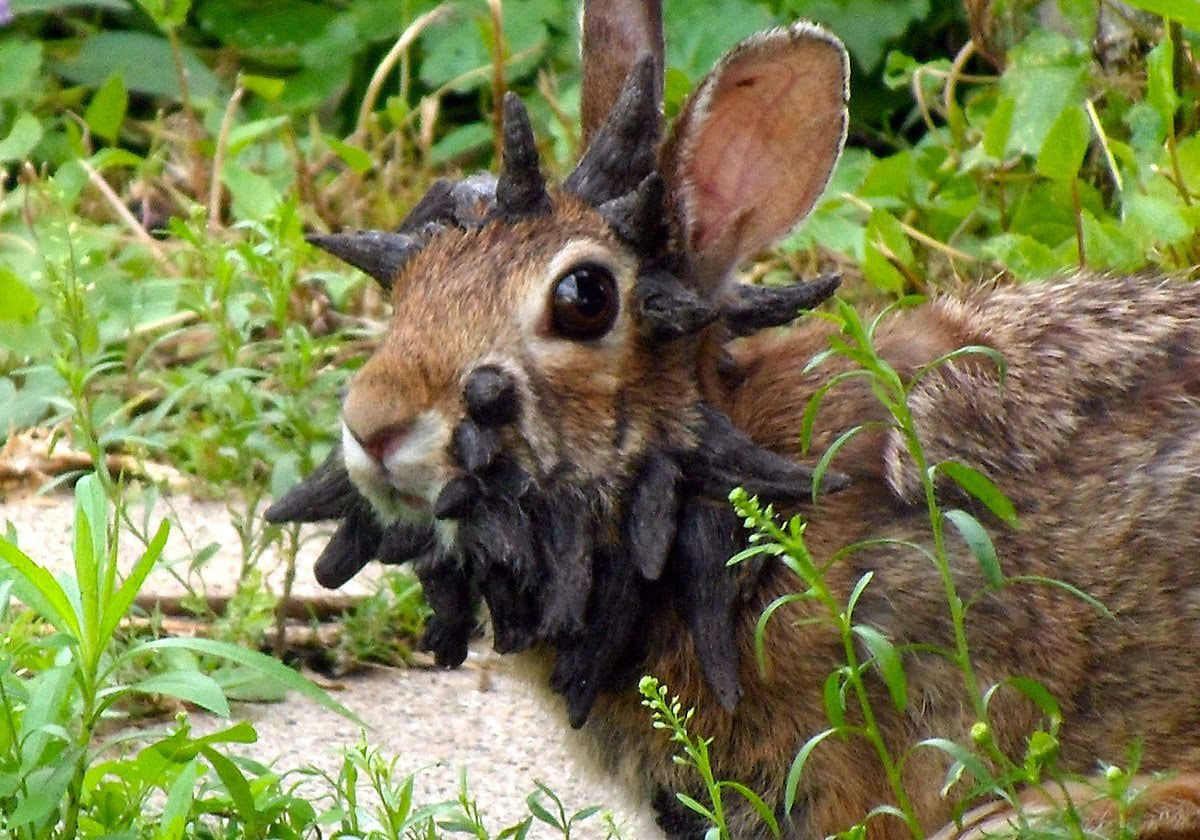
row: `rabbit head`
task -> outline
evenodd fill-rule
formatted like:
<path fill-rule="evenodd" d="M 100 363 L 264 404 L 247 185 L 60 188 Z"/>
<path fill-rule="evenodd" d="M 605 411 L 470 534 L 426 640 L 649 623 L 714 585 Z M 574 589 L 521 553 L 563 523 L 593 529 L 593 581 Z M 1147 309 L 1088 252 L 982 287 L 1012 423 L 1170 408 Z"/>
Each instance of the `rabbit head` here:
<path fill-rule="evenodd" d="M 556 652 L 552 686 L 566 696 L 571 723 L 581 725 L 597 693 L 637 665 L 640 628 L 650 604 L 669 596 L 687 620 L 707 679 L 721 701 L 731 707 L 740 696 L 729 616 L 739 589 L 724 563 L 741 545 L 740 526 L 725 499 L 735 485 L 777 500 L 796 500 L 814 491 L 811 471 L 755 445 L 713 403 L 722 343 L 732 337 L 789 321 L 833 292 L 836 277 L 779 289 L 740 285 L 729 280 L 737 262 L 779 238 L 809 212 L 829 178 L 845 137 L 848 63 L 840 42 L 809 23 L 763 33 L 737 46 L 697 88 L 664 142 L 661 137 L 661 23 L 653 3 L 632 14 L 615 2 L 610 9 L 585 9 L 584 157 L 559 188 L 546 187 L 526 109 L 511 93 L 504 101 L 501 174 L 436 183 L 396 233 L 367 232 L 312 237 L 312 242 L 363 269 L 391 290 L 393 313 L 376 353 L 355 375 L 344 403 L 341 451 L 268 513 L 273 520 L 343 518 L 318 567 L 318 578 L 336 586 L 374 555 L 393 563 L 413 558 L 436 616 L 425 642 L 446 665 L 461 662 L 478 600 L 488 605 L 498 651 L 545 646 Z"/>

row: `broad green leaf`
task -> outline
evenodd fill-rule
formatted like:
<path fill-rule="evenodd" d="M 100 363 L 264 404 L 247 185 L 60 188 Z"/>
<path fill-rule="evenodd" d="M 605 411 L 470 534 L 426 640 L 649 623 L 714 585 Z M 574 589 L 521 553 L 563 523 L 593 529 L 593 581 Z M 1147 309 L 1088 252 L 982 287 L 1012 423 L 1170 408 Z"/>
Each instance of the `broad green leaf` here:
<path fill-rule="evenodd" d="M 1125 0 L 1129 5 L 1147 12 L 1178 21 L 1188 28 L 1200 32 L 1200 0 Z"/>
<path fill-rule="evenodd" d="M 23 784 L 28 796 L 21 798 L 12 812 L 5 815 L 7 824 L 13 826 L 20 826 L 39 821 L 61 805 L 74 772 L 74 764 L 79 751 L 78 747 L 71 747 L 63 752 L 54 763 L 37 767 L 23 779 Z"/>
<path fill-rule="evenodd" d="M 996 159 L 1004 159 L 1011 133 L 1016 103 L 1012 96 L 1001 96 L 985 125 L 983 139 L 983 148 L 987 155 Z"/>
<path fill-rule="evenodd" d="M 1125 194 L 1123 208 L 1123 228 L 1134 237 L 1143 251 L 1155 246 L 1183 244 L 1195 234 L 1195 227 L 1184 217 L 1185 207 L 1178 201 L 1131 190 Z"/>
<path fill-rule="evenodd" d="M 874 665 L 883 678 L 897 710 L 903 712 L 907 705 L 907 682 L 900 655 L 893 643 L 877 629 L 867 625 L 854 625 L 852 629 L 855 636 L 862 640 L 872 655 Z"/>
<path fill-rule="evenodd" d="M 94 94 L 85 112 L 85 120 L 94 134 L 111 143 L 115 142 L 125 117 L 129 97 L 120 71 L 114 73 Z"/>
<path fill-rule="evenodd" d="M 1017 523 L 1016 512 L 1011 502 L 995 484 L 992 480 L 976 469 L 955 461 L 944 461 L 931 468 L 951 479 L 969 494 L 979 500 L 994 514 L 1007 524 L 1014 527 Z"/>
<path fill-rule="evenodd" d="M 1087 210 L 1081 213 L 1081 224 L 1083 229 L 1085 250 L 1088 267 L 1097 270 L 1134 271 L 1145 264 L 1145 256 L 1134 237 L 1106 214 L 1100 219 Z M 1074 243 L 1069 243 L 1071 248 L 1075 247 Z"/>
<path fill-rule="evenodd" d="M 364 174 L 372 168 L 373 161 L 369 153 L 361 148 L 342 141 L 332 136 L 326 135 L 324 140 L 343 162 L 353 171 L 358 174 Z"/>
<path fill-rule="evenodd" d="M 1002 263 L 1019 279 L 1031 279 L 1049 277 L 1062 271 L 1064 266 L 1051 249 L 1044 244 L 1029 236 L 1020 234 L 1002 234 L 991 239 L 984 247 L 985 255 Z"/>
<path fill-rule="evenodd" d="M 222 175 L 222 181 L 229 190 L 232 198 L 234 214 L 240 219 L 259 220 L 267 218 L 282 204 L 283 197 L 269 179 L 250 170 L 234 162 L 226 162 Z"/>
<path fill-rule="evenodd" d="M 9 321 L 28 324 L 33 322 L 39 309 L 39 299 L 28 288 L 15 273 L 3 266 L 0 266 L 0 321 Z"/>
<path fill-rule="evenodd" d="M 1063 180 L 1075 178 L 1086 154 L 1090 139 L 1090 126 L 1086 115 L 1081 107 L 1072 105 L 1063 109 L 1049 130 L 1038 154 L 1036 165 L 1037 171 L 1048 178 Z"/>
<path fill-rule="evenodd" d="M 1173 121 L 1179 102 L 1174 83 L 1174 42 L 1169 38 L 1162 38 L 1158 45 L 1154 47 L 1146 57 L 1146 100 L 1153 107 L 1165 124 L 1169 124 Z"/>
<path fill-rule="evenodd" d="M 272 64 L 295 64 L 299 50 L 309 42 L 321 40 L 324 31 L 338 16 L 336 7 L 305 0 L 289 0 L 285 3 L 262 3 L 255 0 L 207 0 L 197 6 L 196 17 L 202 30 L 222 43 L 268 61 Z M 398 25 L 402 16 L 397 7 L 394 13 Z M 285 52 L 291 54 L 290 60 L 284 57 Z"/>
<path fill-rule="evenodd" d="M 149 33 L 129 31 L 102 30 L 85 38 L 79 50 L 69 57 L 49 62 L 50 66 L 70 81 L 90 87 L 98 87 L 115 73 L 120 72 L 129 91 L 180 101 L 182 95 L 171 46 L 166 39 Z M 183 48 L 182 59 L 187 75 L 190 95 L 194 99 L 215 99 L 220 86 L 216 76 L 190 50 Z"/>
<path fill-rule="evenodd" d="M 1077 107 L 1083 101 L 1091 60 L 1090 54 L 1080 45 L 1061 35 L 1045 30 L 1035 30 L 1026 40 L 1008 52 L 1009 67 L 1001 78 L 1000 93 L 1014 100 L 1013 117 L 1007 152 L 1036 154 L 1043 146 L 1046 136 L 1063 111 L 1069 107 Z"/>
<path fill-rule="evenodd" d="M 253 668 L 290 689 L 361 726 L 367 726 L 358 716 L 332 698 L 329 694 L 295 671 L 272 657 L 233 644 L 210 639 L 180 637 L 154 640 L 137 645 L 124 654 L 125 659 L 142 652 L 163 649 L 180 649 L 220 658 Z"/>
<path fill-rule="evenodd" d="M 43 135 L 42 125 L 34 115 L 28 112 L 22 112 L 16 119 L 7 136 L 0 140 L 0 164 L 11 162 L 19 162 L 25 160 L 37 145 Z"/>
<path fill-rule="evenodd" d="M 480 122 L 461 126 L 449 132 L 434 145 L 430 154 L 430 162 L 435 165 L 444 165 L 460 155 L 488 148 L 492 144 L 493 136 L 490 126 Z"/>
<path fill-rule="evenodd" d="M 898 294 L 902 292 L 907 284 L 903 275 L 876 246 L 868 240 L 864 246 L 864 255 L 861 267 L 864 277 L 880 290 L 892 294 Z"/>
<path fill-rule="evenodd" d="M 978 520 L 965 511 L 958 509 L 952 509 L 945 512 L 945 516 L 954 526 L 978 562 L 988 584 L 992 586 L 1000 586 L 1004 579 L 994 547 L 989 536 Z"/>
<path fill-rule="evenodd" d="M 887 45 L 905 33 L 911 25 L 928 17 L 931 9 L 930 0 L 893 0 L 883 3 L 871 3 L 868 14 L 862 3 L 848 3 L 843 0 L 793 0 L 788 10 L 794 14 L 827 25 L 843 39 L 849 51 L 859 64 L 868 71 L 874 71 L 884 56 Z"/>
<path fill-rule="evenodd" d="M 1079 38 L 1086 43 L 1090 43 L 1095 39 L 1100 11 L 1098 7 L 1100 0 L 1057 0 L 1058 9 L 1064 21 L 1069 24 Z"/>
<path fill-rule="evenodd" d="M 42 45 L 39 41 L 29 40 L 2 40 L 0 44 L 0 68 L 4 68 L 0 75 L 0 100 L 21 99 L 32 95 L 37 91 L 35 86 L 39 79 L 42 59 Z"/>
<path fill-rule="evenodd" d="M 130 12 L 130 3 L 126 0 L 10 0 L 11 8 L 14 14 L 43 13 L 57 11 L 70 8 L 88 8 L 121 12 Z"/>
<path fill-rule="evenodd" d="M 283 127 L 289 124 L 290 118 L 286 116 L 279 116 L 253 121 L 233 128 L 229 134 L 228 151 L 229 155 L 236 155 L 255 142 L 271 135 Z"/>
<path fill-rule="evenodd" d="M 210 677 L 197 671 L 168 671 L 139 681 L 129 686 L 128 691 L 149 695 L 167 695 L 193 704 L 222 717 L 229 717 L 230 711 L 225 696 L 215 681 Z"/>

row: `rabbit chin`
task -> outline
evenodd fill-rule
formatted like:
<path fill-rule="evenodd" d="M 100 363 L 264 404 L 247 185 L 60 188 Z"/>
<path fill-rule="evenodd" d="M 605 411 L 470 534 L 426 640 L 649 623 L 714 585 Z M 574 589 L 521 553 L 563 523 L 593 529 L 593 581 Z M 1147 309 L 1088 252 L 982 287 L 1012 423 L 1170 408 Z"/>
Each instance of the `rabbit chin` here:
<path fill-rule="evenodd" d="M 437 453 L 444 451 L 450 436 L 450 426 L 441 415 L 432 410 L 420 415 L 403 441 L 389 451 L 382 462 L 375 461 L 362 447 L 347 427 L 343 425 L 343 459 L 348 474 L 359 491 L 373 508 L 380 523 L 386 526 L 401 522 L 423 524 L 433 522 L 433 504 L 447 481 L 443 467 L 436 461 Z"/>

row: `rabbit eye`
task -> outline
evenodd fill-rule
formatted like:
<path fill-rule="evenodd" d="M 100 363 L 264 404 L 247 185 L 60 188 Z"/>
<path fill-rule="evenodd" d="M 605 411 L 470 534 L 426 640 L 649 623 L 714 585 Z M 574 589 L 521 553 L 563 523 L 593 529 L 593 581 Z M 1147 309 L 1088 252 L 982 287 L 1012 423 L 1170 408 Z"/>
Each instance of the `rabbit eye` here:
<path fill-rule="evenodd" d="M 619 303 L 616 281 L 609 269 L 594 263 L 584 263 L 573 267 L 558 278 L 553 287 L 551 320 L 554 332 L 565 338 L 576 340 L 595 339 L 605 334 L 612 327 L 618 313 Z"/>

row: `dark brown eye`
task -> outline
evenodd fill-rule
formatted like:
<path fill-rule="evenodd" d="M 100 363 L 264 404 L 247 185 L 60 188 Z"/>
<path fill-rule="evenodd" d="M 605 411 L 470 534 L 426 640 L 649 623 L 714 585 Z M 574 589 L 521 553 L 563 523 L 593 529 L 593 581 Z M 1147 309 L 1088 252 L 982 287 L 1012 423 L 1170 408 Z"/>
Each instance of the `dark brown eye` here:
<path fill-rule="evenodd" d="M 555 333 L 565 338 L 576 340 L 594 339 L 606 334 L 615 322 L 619 307 L 617 284 L 611 272 L 603 266 L 593 263 L 582 263 L 571 268 L 556 281 L 552 293 L 552 328 Z"/>

